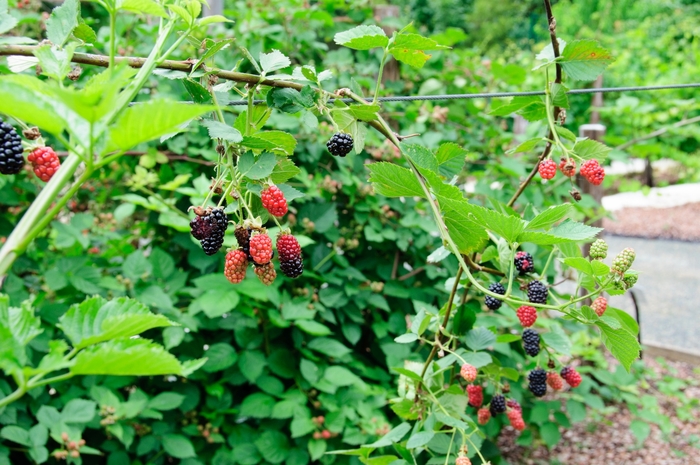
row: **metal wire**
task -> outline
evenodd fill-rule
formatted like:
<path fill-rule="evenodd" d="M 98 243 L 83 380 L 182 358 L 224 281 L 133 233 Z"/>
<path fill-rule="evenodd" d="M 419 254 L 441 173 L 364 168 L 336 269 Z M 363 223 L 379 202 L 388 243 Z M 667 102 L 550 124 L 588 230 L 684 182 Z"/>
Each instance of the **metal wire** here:
<path fill-rule="evenodd" d="M 459 94 L 426 95 L 422 96 L 396 96 L 380 97 L 376 100 L 382 102 L 421 101 L 435 101 L 465 99 L 492 98 L 500 98 L 526 96 L 538 96 L 545 95 L 545 91 L 529 91 L 527 92 L 505 92 L 483 93 Z M 568 91 L 567 94 L 583 94 L 606 93 L 623 92 L 654 91 L 670 89 L 700 88 L 700 83 L 690 83 L 688 84 L 677 84 L 650 86 L 636 86 L 597 88 L 576 89 Z M 239 106 L 249 104 L 246 100 L 228 102 L 229 106 Z M 340 100 L 345 103 L 353 103 L 354 100 L 348 98 Z M 265 100 L 255 100 L 254 104 L 264 104 Z M 331 104 L 337 99 L 330 99 Z"/>

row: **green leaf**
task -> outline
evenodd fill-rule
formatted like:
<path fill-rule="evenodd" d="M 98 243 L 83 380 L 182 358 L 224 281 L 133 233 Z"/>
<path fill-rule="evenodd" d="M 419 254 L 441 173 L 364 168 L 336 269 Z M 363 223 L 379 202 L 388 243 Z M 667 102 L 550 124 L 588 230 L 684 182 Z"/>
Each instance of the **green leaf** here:
<path fill-rule="evenodd" d="M 309 342 L 307 347 L 312 350 L 314 350 L 330 357 L 341 358 L 353 352 L 336 339 L 328 338 L 316 338 Z"/>
<path fill-rule="evenodd" d="M 316 439 L 308 441 L 308 450 L 312 461 L 315 461 L 319 459 L 326 453 L 327 445 L 327 441 L 323 440 L 314 440 Z"/>
<path fill-rule="evenodd" d="M 61 50 L 54 46 L 48 45 L 38 47 L 34 51 L 34 55 L 39 59 L 42 70 L 44 74 L 58 81 L 62 81 L 71 70 L 71 59 L 73 55 L 73 51 L 74 47 L 67 47 Z"/>
<path fill-rule="evenodd" d="M 411 343 L 414 342 L 419 339 L 419 336 L 413 333 L 409 333 L 398 336 L 394 340 L 395 342 L 403 344 L 407 343 Z"/>
<path fill-rule="evenodd" d="M 0 34 L 4 34 L 12 29 L 17 25 L 18 19 L 8 13 L 8 4 L 7 0 L 0 0 Z"/>
<path fill-rule="evenodd" d="M 438 170 L 438 162 L 436 156 L 431 151 L 424 147 L 416 144 L 401 143 L 400 148 L 402 153 L 414 163 L 418 167 L 436 174 Z"/>
<path fill-rule="evenodd" d="M 615 318 L 619 321 L 623 328 L 624 328 L 633 335 L 637 335 L 639 332 L 639 327 L 637 321 L 630 315 L 626 312 L 622 310 L 612 307 L 608 307 L 604 315 Z"/>
<path fill-rule="evenodd" d="M 477 368 L 480 368 L 489 364 L 492 362 L 492 357 L 488 353 L 484 352 L 468 352 L 460 352 L 460 356 L 464 359 L 465 362 L 470 364 Z"/>
<path fill-rule="evenodd" d="M 630 424 L 630 430 L 633 434 L 637 440 L 638 444 L 642 444 L 647 438 L 650 434 L 651 430 L 650 425 L 646 422 L 639 420 L 633 420 Z"/>
<path fill-rule="evenodd" d="M 279 51 L 274 49 L 269 53 L 260 53 L 259 59 L 260 65 L 264 73 L 268 73 L 291 66 L 291 62 L 289 58 Z"/>
<path fill-rule="evenodd" d="M 373 121 L 377 119 L 377 114 L 380 109 L 379 105 L 360 104 L 349 106 L 347 110 L 355 119 L 362 121 L 368 122 Z"/>
<path fill-rule="evenodd" d="M 526 223 L 518 217 L 508 215 L 469 203 L 465 200 L 460 202 L 451 204 L 455 209 L 446 213 L 446 218 L 453 219 L 466 226 L 467 230 L 477 231 L 485 229 L 490 230 L 504 238 L 509 243 L 515 242 L 523 230 Z M 472 239 L 481 241 L 485 233 L 475 234 Z M 468 223 L 474 224 L 468 227 Z M 438 200 L 443 201 L 439 196 Z"/>
<path fill-rule="evenodd" d="M 540 433 L 545 444 L 550 448 L 554 447 L 560 440 L 561 436 L 557 423 L 547 422 L 540 427 Z"/>
<path fill-rule="evenodd" d="M 622 365 L 625 369 L 629 372 L 632 363 L 639 357 L 640 347 L 638 342 L 634 335 L 624 328 L 614 329 L 601 320 L 597 320 L 596 324 L 601 331 L 601 335 L 604 343 L 610 352 Z"/>
<path fill-rule="evenodd" d="M 435 155 L 439 166 L 439 173 L 449 179 L 460 173 L 463 167 L 468 153 L 466 149 L 452 142 L 448 142 L 440 145 Z"/>
<path fill-rule="evenodd" d="M 555 106 L 560 107 L 566 109 L 570 109 L 567 93 L 569 90 L 565 85 L 557 83 L 551 83 L 551 96 L 552 102 Z"/>
<path fill-rule="evenodd" d="M 394 48 L 402 48 L 412 50 L 440 50 L 451 49 L 447 46 L 441 45 L 433 39 L 424 37 L 418 34 L 410 33 L 399 33 L 390 47 L 390 50 Z"/>
<path fill-rule="evenodd" d="M 23 445 L 29 447 L 32 445 L 29 433 L 26 429 L 13 425 L 3 427 L 0 431 L 0 436 L 15 443 Z"/>
<path fill-rule="evenodd" d="M 606 67 L 614 61 L 614 57 L 596 41 L 588 40 L 576 40 L 567 44 L 561 54 L 559 62 L 566 73 L 574 80 L 593 81 L 604 71 Z"/>
<path fill-rule="evenodd" d="M 327 368 L 324 374 L 323 378 L 333 385 L 336 386 L 363 385 L 363 381 L 357 376 L 345 367 L 335 365 Z"/>
<path fill-rule="evenodd" d="M 584 420 L 586 416 L 586 408 L 584 404 L 572 399 L 568 399 L 566 406 L 566 410 L 572 423 L 576 423 Z"/>
<path fill-rule="evenodd" d="M 544 141 L 541 137 L 537 138 L 530 139 L 520 144 L 515 148 L 508 151 L 507 153 L 516 153 L 527 152 L 533 149 L 538 145 Z"/>
<path fill-rule="evenodd" d="M 48 429 L 45 425 L 38 424 L 29 429 L 29 433 L 31 442 L 34 447 L 39 447 L 45 445 L 48 440 Z"/>
<path fill-rule="evenodd" d="M 277 109 L 286 113 L 297 113 L 307 108 L 311 108 L 314 104 L 314 100 L 315 94 L 309 93 L 308 91 L 303 94 L 296 89 L 286 88 L 274 88 L 268 92 L 266 100 L 268 107 Z M 306 89 L 311 87 L 305 87 L 304 89 Z"/>
<path fill-rule="evenodd" d="M 125 110 L 115 126 L 111 128 L 109 133 L 111 147 L 127 150 L 141 143 L 150 141 L 174 132 L 180 132 L 180 126 L 194 118 L 215 109 L 215 107 L 210 106 L 190 104 L 160 99 L 154 99 L 145 103 L 141 103 L 131 106 Z"/>
<path fill-rule="evenodd" d="M 238 356 L 234 349 L 230 344 L 224 343 L 217 343 L 210 346 L 206 353 L 208 360 L 201 369 L 210 373 L 223 370 L 235 364 L 238 358 Z"/>
<path fill-rule="evenodd" d="M 385 48 L 388 44 L 389 40 L 384 31 L 380 27 L 373 25 L 361 25 L 347 31 L 338 33 L 333 37 L 336 44 L 342 45 L 355 50 L 367 50 L 378 47 Z"/>
<path fill-rule="evenodd" d="M 575 269 L 587 275 L 592 275 L 593 273 L 591 262 L 587 259 L 580 257 L 571 257 L 560 260 L 565 264 L 570 267 Z"/>
<path fill-rule="evenodd" d="M 560 136 L 572 142 L 576 142 L 577 137 L 574 133 L 567 129 L 561 126 L 557 125 L 555 125 L 555 130 L 558 134 Z"/>
<path fill-rule="evenodd" d="M 151 0 L 118 0 L 116 5 L 118 10 L 124 10 L 136 13 L 150 14 L 151 15 L 167 18 L 167 14 L 162 6 L 156 2 Z"/>
<path fill-rule="evenodd" d="M 227 124 L 212 120 L 202 120 L 201 124 L 208 128 L 209 136 L 213 139 L 220 139 L 234 143 L 238 143 L 242 141 L 243 137 L 239 131 Z"/>
<path fill-rule="evenodd" d="M 425 445 L 433 439 L 435 432 L 433 431 L 424 431 L 416 433 L 410 436 L 407 442 L 406 447 L 409 449 L 414 449 Z"/>
<path fill-rule="evenodd" d="M 275 155 L 269 152 L 263 152 L 259 157 L 254 156 L 250 151 L 240 157 L 238 166 L 241 174 L 250 179 L 255 180 L 263 179 L 269 176 L 273 171 L 277 162 Z"/>
<path fill-rule="evenodd" d="M 300 173 L 300 169 L 290 160 L 286 158 L 280 158 L 277 162 L 270 177 L 271 181 L 276 184 L 283 183 L 294 177 Z"/>
<path fill-rule="evenodd" d="M 109 341 L 83 350 L 76 355 L 75 363 L 71 368 L 71 373 L 78 375 L 106 375 L 129 376 L 146 376 L 174 374 L 179 375 L 183 374 L 183 368 L 175 357 L 167 352 L 162 346 L 145 339 L 129 339 Z"/>
<path fill-rule="evenodd" d="M 83 127 L 78 116 L 64 105 L 54 92 L 49 83 L 28 75 L 13 74 L 0 76 L 0 93 L 3 97 L 0 101 L 0 113 L 4 113 L 36 126 L 53 134 L 61 134 L 68 125 L 66 118 L 77 123 L 78 127 Z"/>
<path fill-rule="evenodd" d="M 80 15 L 80 4 L 79 0 L 65 0 L 62 4 L 54 9 L 46 23 L 46 34 L 49 41 L 60 47 L 67 41 L 74 29 L 78 26 Z"/>
<path fill-rule="evenodd" d="M 502 105 L 491 110 L 488 114 L 495 116 L 509 116 L 514 113 L 517 113 L 523 116 L 527 121 L 537 121 L 546 118 L 546 109 L 543 98 L 539 96 L 523 96 L 521 97 L 515 97 L 508 103 Z"/>
<path fill-rule="evenodd" d="M 421 69 L 430 58 L 432 55 L 428 54 L 421 50 L 413 50 L 401 48 L 391 48 L 389 51 L 397 61 L 399 61 L 417 69 Z"/>
<path fill-rule="evenodd" d="M 546 345 L 551 348 L 557 353 L 565 355 L 571 355 L 571 350 L 572 346 L 570 341 L 567 336 L 559 332 L 551 332 L 543 333 L 541 336 Z"/>
<path fill-rule="evenodd" d="M 424 193 L 418 181 L 409 169 L 401 167 L 392 163 L 384 162 L 378 162 L 368 165 L 371 174 L 369 180 L 372 183 L 377 194 L 389 197 L 424 197 Z"/>
<path fill-rule="evenodd" d="M 292 155 L 296 146 L 296 140 L 291 134 L 281 131 L 266 131 L 264 132 L 259 132 L 250 136 L 245 136 L 241 142 L 241 145 L 256 150 L 269 150 L 281 152 L 287 155 Z"/>
<path fill-rule="evenodd" d="M 469 331 L 465 337 L 465 343 L 471 350 L 477 351 L 485 349 L 496 343 L 496 335 L 484 327 L 479 327 Z"/>
<path fill-rule="evenodd" d="M 172 410 L 177 408 L 181 405 L 185 398 L 185 396 L 177 393 L 171 392 L 162 392 L 148 401 L 147 408 L 152 409 L 163 411 Z"/>
<path fill-rule="evenodd" d="M 196 456 L 196 454 L 193 446 L 189 439 L 184 436 L 176 434 L 164 434 L 161 439 L 161 443 L 165 452 L 172 457 L 183 459 Z"/>
<path fill-rule="evenodd" d="M 238 363 L 241 371 L 245 377 L 251 384 L 256 382 L 256 381 L 264 371 L 266 364 L 266 360 L 264 354 L 261 352 L 252 350 L 248 350 L 242 352 L 239 358 Z"/>
<path fill-rule="evenodd" d="M 41 328 L 41 322 L 40 318 L 34 316 L 34 311 L 29 302 L 23 302 L 19 308 L 11 307 L 8 310 L 7 316 L 9 328 L 15 341 L 22 346 L 27 345 L 30 341 L 43 332 Z"/>
<path fill-rule="evenodd" d="M 589 139 L 585 139 L 577 142 L 573 147 L 573 151 L 582 158 L 586 160 L 591 159 L 596 159 L 599 161 L 604 161 L 611 149 L 611 148 L 597 141 Z"/>
<path fill-rule="evenodd" d="M 267 430 L 260 435 L 255 441 L 254 443 L 263 458 L 269 463 L 276 464 L 283 462 L 288 457 L 290 449 L 289 443 L 285 435 L 279 431 Z"/>
<path fill-rule="evenodd" d="M 377 448 L 389 446 L 402 440 L 405 435 L 411 430 L 411 425 L 404 422 L 390 430 L 388 433 L 374 443 L 364 446 L 368 448 Z"/>
<path fill-rule="evenodd" d="M 83 399 L 72 399 L 64 406 L 61 412 L 61 421 L 68 423 L 90 423 L 97 413 L 97 405 L 95 402 Z"/>
<path fill-rule="evenodd" d="M 605 276 L 609 274 L 610 272 L 610 267 L 601 261 L 597 260 L 592 260 L 591 263 L 591 267 L 594 275 L 597 276 Z"/>
<path fill-rule="evenodd" d="M 562 220 L 570 213 L 572 206 L 571 204 L 563 204 L 548 208 L 533 218 L 526 226 L 526 230 L 548 229 L 555 223 Z"/>
<path fill-rule="evenodd" d="M 258 393 L 260 392 L 251 394 L 244 399 L 240 406 L 240 414 L 242 417 L 263 418 L 268 418 L 271 416 L 272 410 L 276 402 L 275 402 L 274 398 L 266 394 Z"/>
<path fill-rule="evenodd" d="M 582 223 L 575 222 L 568 219 L 546 233 L 540 232 L 525 231 L 517 237 L 517 242 L 522 243 L 528 242 L 540 245 L 549 245 L 566 243 L 587 241 L 595 237 L 603 229 L 588 226 Z"/>
<path fill-rule="evenodd" d="M 332 331 L 326 326 L 313 320 L 297 320 L 294 324 L 298 327 L 303 331 L 314 336 L 326 336 L 332 334 Z"/>
<path fill-rule="evenodd" d="M 149 329 L 160 327 L 174 326 L 175 324 L 162 315 L 152 314 L 147 307 L 135 300 L 123 297 L 108 301 L 100 297 L 94 297 L 71 307 L 59 320 L 59 326 L 73 343 L 74 347 L 78 349 L 112 339 L 121 338 L 126 338 L 137 335 Z"/>
<path fill-rule="evenodd" d="M 471 301 L 457 307 L 454 311 L 454 316 L 452 322 L 452 333 L 458 336 L 464 335 L 468 331 L 473 328 L 476 321 L 476 316 L 479 309 L 478 305 L 475 301 Z"/>

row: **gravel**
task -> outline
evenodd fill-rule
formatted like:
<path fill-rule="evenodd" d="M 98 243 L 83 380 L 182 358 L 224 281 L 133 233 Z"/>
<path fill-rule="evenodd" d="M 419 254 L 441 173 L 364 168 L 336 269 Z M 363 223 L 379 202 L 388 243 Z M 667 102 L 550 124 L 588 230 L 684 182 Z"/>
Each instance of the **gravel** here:
<path fill-rule="evenodd" d="M 612 212 L 613 218 L 607 218 L 603 220 L 603 226 L 608 234 L 649 238 L 655 238 L 691 241 L 700 241 L 700 203 L 689 203 L 689 204 L 668 208 L 626 208 Z"/>
<path fill-rule="evenodd" d="M 700 435 L 700 418 L 695 414 L 694 421 L 686 422 L 680 421 L 676 415 L 678 403 L 675 398 L 662 394 L 651 381 L 651 386 L 639 395 L 652 395 L 657 398 L 662 413 L 670 418 L 676 429 L 670 435 L 670 442 L 665 441 L 657 425 L 651 425 L 651 433 L 640 448 L 629 429 L 632 416 L 625 405 L 619 405 L 615 413 L 605 417 L 603 421 L 595 422 L 586 420 L 563 431 L 562 440 L 551 451 L 543 446 L 532 449 L 516 445 L 517 433 L 508 426 L 499 439 L 498 444 L 505 458 L 510 464 L 531 465 L 558 464 L 580 465 L 679 465 L 700 464 L 700 444 L 692 442 Z M 676 371 L 672 376 L 681 379 L 690 380 L 693 384 L 685 390 L 684 395 L 696 399 L 700 399 L 700 372 L 688 363 L 666 361 L 667 365 Z M 652 360 L 646 360 L 647 365 L 661 375 L 667 376 L 671 374 L 662 365 Z"/>

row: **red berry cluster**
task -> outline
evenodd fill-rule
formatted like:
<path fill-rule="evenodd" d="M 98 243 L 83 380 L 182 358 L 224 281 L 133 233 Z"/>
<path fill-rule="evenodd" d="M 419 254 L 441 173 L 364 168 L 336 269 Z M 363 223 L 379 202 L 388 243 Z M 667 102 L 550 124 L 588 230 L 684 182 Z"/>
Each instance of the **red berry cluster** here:
<path fill-rule="evenodd" d="M 465 362 L 461 367 L 460 374 L 466 381 L 470 383 L 476 380 L 477 375 L 477 371 L 475 367 Z"/>
<path fill-rule="evenodd" d="M 573 388 L 579 386 L 582 381 L 582 376 L 575 370 L 577 369 L 567 366 L 562 369 L 560 373 L 562 378 Z"/>
<path fill-rule="evenodd" d="M 34 150 L 28 155 L 27 159 L 32 165 L 33 170 L 36 176 L 45 182 L 48 182 L 60 167 L 60 161 L 57 155 L 51 147 L 39 147 Z"/>
<path fill-rule="evenodd" d="M 605 175 L 605 171 L 596 159 L 591 159 L 584 162 L 580 169 L 580 174 L 593 185 L 599 185 L 603 182 Z M 538 169 L 540 176 L 544 179 L 553 179 L 556 173 L 556 163 L 550 159 L 546 159 L 539 164 Z M 576 175 L 577 169 L 576 161 L 572 158 L 562 158 L 558 166 L 563 175 L 568 177 L 572 177 Z"/>
<path fill-rule="evenodd" d="M 542 161 L 539 165 L 538 169 L 540 176 L 544 179 L 552 179 L 556 174 L 557 167 L 556 163 L 552 160 L 548 158 L 548 159 Z"/>
<path fill-rule="evenodd" d="M 564 388 L 564 381 L 562 377 L 558 373 L 554 372 L 548 372 L 547 375 L 547 383 L 553 390 L 558 391 Z"/>
<path fill-rule="evenodd" d="M 226 256 L 224 273 L 226 277 L 231 283 L 236 284 L 242 282 L 245 277 L 248 264 L 247 254 L 241 249 L 236 249 L 228 252 Z"/>
<path fill-rule="evenodd" d="M 518 308 L 516 312 L 517 316 L 521 323 L 523 327 L 530 327 L 536 322 L 537 318 L 537 312 L 535 308 L 531 306 L 525 306 L 525 305 Z"/>
<path fill-rule="evenodd" d="M 510 399 L 505 403 L 508 408 L 506 415 L 510 423 L 513 428 L 519 431 L 523 431 L 525 428 L 525 423 L 522 417 L 522 408 L 518 402 L 514 399 Z"/>
<path fill-rule="evenodd" d="M 600 317 L 603 315 L 607 308 L 607 301 L 604 297 L 600 296 L 594 300 L 591 305 L 596 314 Z"/>
<path fill-rule="evenodd" d="M 263 206 L 270 214 L 276 217 L 282 217 L 287 213 L 288 207 L 286 199 L 283 192 L 278 187 L 274 185 L 262 191 L 261 198 Z"/>
<path fill-rule="evenodd" d="M 483 401 L 483 389 L 481 385 L 468 385 L 466 389 L 468 395 L 469 401 L 468 400 L 469 405 L 473 407 L 478 408 L 482 405 Z"/>
<path fill-rule="evenodd" d="M 593 159 L 584 162 L 580 170 L 581 175 L 588 180 L 591 184 L 596 185 L 600 185 L 603 181 L 605 176 L 605 172 L 603 167 L 601 167 L 598 161 Z"/>

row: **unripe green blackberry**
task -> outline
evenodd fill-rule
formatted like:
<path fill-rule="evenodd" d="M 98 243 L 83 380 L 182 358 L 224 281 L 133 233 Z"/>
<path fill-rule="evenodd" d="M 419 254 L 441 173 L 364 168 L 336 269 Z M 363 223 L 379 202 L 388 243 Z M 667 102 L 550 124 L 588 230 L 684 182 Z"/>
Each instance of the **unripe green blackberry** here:
<path fill-rule="evenodd" d="M 628 274 L 630 275 L 625 275 L 622 280 L 627 290 L 633 287 L 636 283 L 638 279 L 638 275 L 636 274 Z"/>
<path fill-rule="evenodd" d="M 592 243 L 590 247 L 589 255 L 591 259 L 601 260 L 607 258 L 608 245 L 603 239 L 598 239 Z"/>
<path fill-rule="evenodd" d="M 626 248 L 621 252 L 613 259 L 612 268 L 612 272 L 621 276 L 630 268 L 636 256 L 634 249 L 630 248 Z"/>

